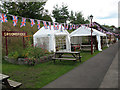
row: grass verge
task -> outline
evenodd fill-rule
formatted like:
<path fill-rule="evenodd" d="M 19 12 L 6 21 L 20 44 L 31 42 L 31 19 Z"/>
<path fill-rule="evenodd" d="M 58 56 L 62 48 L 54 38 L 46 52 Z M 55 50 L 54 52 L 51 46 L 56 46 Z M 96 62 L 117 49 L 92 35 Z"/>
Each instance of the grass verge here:
<path fill-rule="evenodd" d="M 57 63 L 55 64 L 51 61 L 44 63 L 39 64 L 34 66 L 21 65 L 17 65 L 11 64 L 3 60 L 2 65 L 2 70 L 3 74 L 6 74 L 10 76 L 10 79 L 20 82 L 23 84 L 20 88 L 41 88 L 57 78 L 71 70 L 81 64 L 92 57 L 99 53 L 99 51 L 95 51 L 95 52 L 92 56 L 90 52 L 81 52 L 82 60 L 82 62 L 80 63 L 79 61 L 75 62 L 71 61 L 64 61 L 60 62 L 59 60 L 55 62 Z"/>

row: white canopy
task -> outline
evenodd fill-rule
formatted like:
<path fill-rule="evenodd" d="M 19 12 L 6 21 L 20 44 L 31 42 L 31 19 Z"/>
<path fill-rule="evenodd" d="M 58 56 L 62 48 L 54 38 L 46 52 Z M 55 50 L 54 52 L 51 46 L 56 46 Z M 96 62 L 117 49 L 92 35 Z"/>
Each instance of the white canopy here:
<path fill-rule="evenodd" d="M 70 36 L 71 37 L 84 36 L 91 36 L 91 29 L 92 28 L 90 28 L 83 26 L 81 27 L 80 27 L 71 33 Z M 98 45 L 98 50 L 101 51 L 102 51 L 101 46 L 101 41 L 100 36 L 105 36 L 107 35 L 103 33 L 94 29 L 93 28 L 92 31 L 93 30 L 92 35 L 92 36 L 96 36 L 97 37 Z"/>
<path fill-rule="evenodd" d="M 55 36 L 66 36 L 66 51 L 71 51 L 70 40 L 69 34 L 67 30 L 64 30 L 63 26 L 61 31 L 61 27 L 62 26 L 58 26 L 60 27 L 58 30 L 54 30 L 53 25 L 51 25 L 51 30 L 50 28 L 46 29 L 43 27 L 39 30 L 33 35 L 34 45 L 39 44 L 41 44 L 46 43 L 47 45 L 47 50 L 52 51 L 54 51 L 55 53 L 56 49 L 55 46 L 56 48 Z"/>

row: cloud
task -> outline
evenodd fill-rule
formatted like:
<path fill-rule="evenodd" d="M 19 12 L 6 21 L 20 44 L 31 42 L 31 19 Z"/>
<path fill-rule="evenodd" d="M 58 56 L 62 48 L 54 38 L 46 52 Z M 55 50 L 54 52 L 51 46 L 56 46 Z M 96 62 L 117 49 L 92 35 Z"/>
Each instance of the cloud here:
<path fill-rule="evenodd" d="M 94 21 L 98 22 L 102 25 L 111 25 L 109 26 L 113 25 L 117 27 L 118 27 L 118 18 L 111 18 L 109 19 L 95 19 Z"/>
<path fill-rule="evenodd" d="M 107 19 L 118 18 L 118 14 L 116 13 L 112 13 L 108 16 L 104 17 L 97 17 L 97 19 Z"/>
<path fill-rule="evenodd" d="M 67 5 L 70 12 L 72 10 L 75 12 L 79 11 L 80 13 L 80 10 L 85 18 L 86 18 L 90 15 L 92 14 L 94 16 L 93 20 L 97 20 L 101 22 L 97 22 L 101 24 L 104 23 L 109 25 L 110 24 L 116 25 L 118 24 L 113 24 L 115 23 L 111 22 L 111 19 L 113 19 L 117 18 L 118 8 L 118 4 L 119 0 L 108 0 L 110 1 L 106 0 L 48 0 L 46 4 L 45 8 L 49 10 L 50 13 L 52 13 L 53 7 L 54 6 L 57 4 L 59 5 L 57 6 L 61 6 L 62 4 L 63 3 Z"/>

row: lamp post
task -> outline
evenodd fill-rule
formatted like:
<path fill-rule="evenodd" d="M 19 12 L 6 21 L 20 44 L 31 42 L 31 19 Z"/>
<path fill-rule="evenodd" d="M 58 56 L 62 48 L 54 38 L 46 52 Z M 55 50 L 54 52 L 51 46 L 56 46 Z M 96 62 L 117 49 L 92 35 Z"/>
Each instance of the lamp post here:
<path fill-rule="evenodd" d="M 93 17 L 94 16 L 90 15 L 91 25 L 91 54 L 93 54 L 93 45 L 92 34 L 93 30 L 92 32 L 92 21 Z"/>

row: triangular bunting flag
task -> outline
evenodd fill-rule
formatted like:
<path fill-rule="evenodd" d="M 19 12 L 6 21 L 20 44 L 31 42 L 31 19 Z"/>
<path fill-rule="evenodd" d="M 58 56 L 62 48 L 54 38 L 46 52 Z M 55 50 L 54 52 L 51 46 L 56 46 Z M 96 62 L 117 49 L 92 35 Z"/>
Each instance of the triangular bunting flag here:
<path fill-rule="evenodd" d="M 17 16 L 12 16 L 13 20 L 13 26 L 16 26 L 18 21 L 18 20 Z"/>
<path fill-rule="evenodd" d="M 51 29 L 51 22 L 48 22 L 49 26 L 50 31 Z"/>
<path fill-rule="evenodd" d="M 26 25 L 26 18 L 22 18 L 21 24 L 20 28 L 21 27 Z"/>
<path fill-rule="evenodd" d="M 31 27 L 34 27 L 32 26 L 36 24 L 35 23 L 34 19 L 30 19 L 31 23 Z"/>
<path fill-rule="evenodd" d="M 37 20 L 37 25 L 39 31 L 40 28 L 40 20 Z"/>
<path fill-rule="evenodd" d="M 0 22 L 2 23 L 3 22 L 7 22 L 7 18 L 6 14 L 0 14 Z"/>
<path fill-rule="evenodd" d="M 48 28 L 46 21 L 43 21 L 43 26 L 44 24 L 45 29 L 49 29 Z"/>

